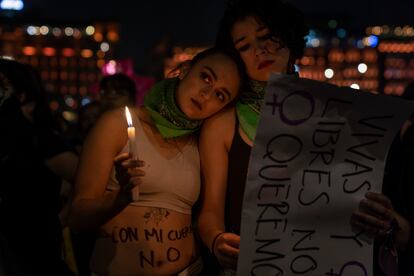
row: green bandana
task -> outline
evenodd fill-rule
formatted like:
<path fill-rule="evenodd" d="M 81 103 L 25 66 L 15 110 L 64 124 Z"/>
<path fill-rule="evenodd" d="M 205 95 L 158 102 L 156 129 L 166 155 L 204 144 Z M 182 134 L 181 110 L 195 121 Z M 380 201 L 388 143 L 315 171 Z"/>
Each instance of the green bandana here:
<path fill-rule="evenodd" d="M 153 86 L 153 87 L 144 98 L 144 105 L 149 112 L 151 117 L 163 138 L 170 138 L 184 136 L 192 133 L 198 130 L 202 122 L 201 120 L 191 120 L 180 110 L 175 101 L 175 93 L 179 82 L 178 78 L 170 78 L 159 82 Z"/>
<path fill-rule="evenodd" d="M 267 82 L 263 82 L 251 80 L 249 82 L 250 91 L 243 91 L 240 100 L 237 102 L 236 107 L 238 119 L 242 130 L 248 137 L 252 142 L 254 139 L 256 134 L 256 130 L 259 118 L 260 111 L 264 96 Z"/>

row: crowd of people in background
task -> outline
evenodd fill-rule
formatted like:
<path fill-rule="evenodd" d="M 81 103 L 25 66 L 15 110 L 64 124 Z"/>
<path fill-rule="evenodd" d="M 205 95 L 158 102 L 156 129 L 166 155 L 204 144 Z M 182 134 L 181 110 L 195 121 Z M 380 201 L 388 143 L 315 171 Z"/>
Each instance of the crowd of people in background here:
<path fill-rule="evenodd" d="M 221 21 L 215 45 L 181 66 L 170 77 L 155 84 L 147 94 L 143 106 L 137 106 L 137 90 L 135 81 L 123 73 L 102 77 L 99 84 L 99 99 L 80 107 L 75 133 L 68 136 L 53 116 L 45 99 L 45 91 L 39 74 L 34 67 L 11 60 L 0 59 L 0 275 L 176 275 L 184 271 L 190 275 L 232 275 L 236 271 L 239 252 L 241 210 L 249 158 L 256 131 L 260 108 L 270 73 L 296 74 L 294 64 L 303 55 L 308 29 L 303 14 L 293 6 L 281 0 L 239 0 L 230 3 Z M 351 225 L 362 229 L 375 238 L 374 275 L 390 275 L 396 271 L 401 275 L 414 275 L 414 167 L 414 138 L 413 117 L 409 117 L 395 139 L 386 163 L 382 193 L 368 193 L 351 217 Z M 158 231 L 175 231 L 176 235 L 165 242 L 134 239 L 129 243 L 120 242 L 117 234 L 124 227 L 139 237 L 156 236 Z M 378 255 L 384 254 L 383 243 L 391 234 L 398 258 L 397 267 L 383 266 Z M 129 152 L 128 127 L 124 111 L 125 106 L 130 107 L 133 123 L 140 134 L 134 138 L 138 146 L 135 152 Z M 409 85 L 402 97 L 413 100 L 413 85 Z M 139 187 L 138 199 L 131 198 L 132 190 Z"/>

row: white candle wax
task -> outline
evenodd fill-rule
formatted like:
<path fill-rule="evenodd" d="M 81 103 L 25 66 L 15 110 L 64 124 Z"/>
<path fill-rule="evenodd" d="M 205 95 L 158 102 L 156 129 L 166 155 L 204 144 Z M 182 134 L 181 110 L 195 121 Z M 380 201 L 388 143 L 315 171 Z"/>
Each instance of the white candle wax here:
<path fill-rule="evenodd" d="M 135 132 L 135 127 L 131 126 L 130 125 L 127 129 L 128 137 L 129 148 L 129 152 L 132 154 L 132 158 L 135 159 L 136 157 Z"/>
<path fill-rule="evenodd" d="M 133 125 L 131 115 L 128 109 L 128 107 L 125 107 L 125 112 L 127 120 L 128 126 L 127 131 L 129 147 L 129 151 L 132 155 L 132 159 L 137 159 L 136 137 L 135 128 Z M 137 201 L 139 197 L 139 187 L 137 186 L 132 189 L 132 200 Z"/>

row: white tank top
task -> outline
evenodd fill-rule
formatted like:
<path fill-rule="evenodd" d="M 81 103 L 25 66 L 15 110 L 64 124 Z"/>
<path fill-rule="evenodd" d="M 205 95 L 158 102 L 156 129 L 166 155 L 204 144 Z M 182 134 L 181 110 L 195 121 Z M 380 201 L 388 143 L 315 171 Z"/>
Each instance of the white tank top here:
<path fill-rule="evenodd" d="M 199 197 L 200 189 L 200 164 L 198 148 L 195 139 L 183 147 L 184 148 L 172 158 L 168 159 L 159 153 L 159 152 L 149 140 L 142 127 L 140 120 L 135 116 L 133 116 L 133 122 L 136 129 L 136 154 L 140 160 L 145 161 L 145 167 L 142 168 L 145 172 L 142 183 L 139 187 L 139 197 L 138 201 L 133 201 L 130 205 L 137 206 L 154 207 L 170 209 L 185 214 L 191 214 L 192 207 Z M 112 190 L 119 189 L 119 184 L 115 177 L 115 169 L 113 168 L 107 190 Z M 128 152 L 128 143 L 123 148 L 122 152 Z"/>

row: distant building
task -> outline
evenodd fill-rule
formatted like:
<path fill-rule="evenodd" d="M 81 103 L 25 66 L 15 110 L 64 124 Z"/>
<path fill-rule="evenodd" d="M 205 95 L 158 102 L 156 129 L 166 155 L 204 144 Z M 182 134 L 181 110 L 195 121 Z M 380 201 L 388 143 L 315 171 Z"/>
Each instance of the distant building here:
<path fill-rule="evenodd" d="M 119 39 L 119 24 L 115 22 L 101 22 L 86 24 L 71 24 L 42 22 L 37 24 L 24 22 L 17 23 L 13 20 L 5 20 L 6 23 L 0 26 L 0 55 L 4 58 L 11 58 L 23 63 L 31 65 L 38 69 L 45 84 L 46 89 L 54 100 L 50 101 L 51 110 L 77 110 L 81 104 L 89 101 L 90 87 L 97 83 L 102 74 L 102 67 L 113 58 L 113 50 Z"/>

